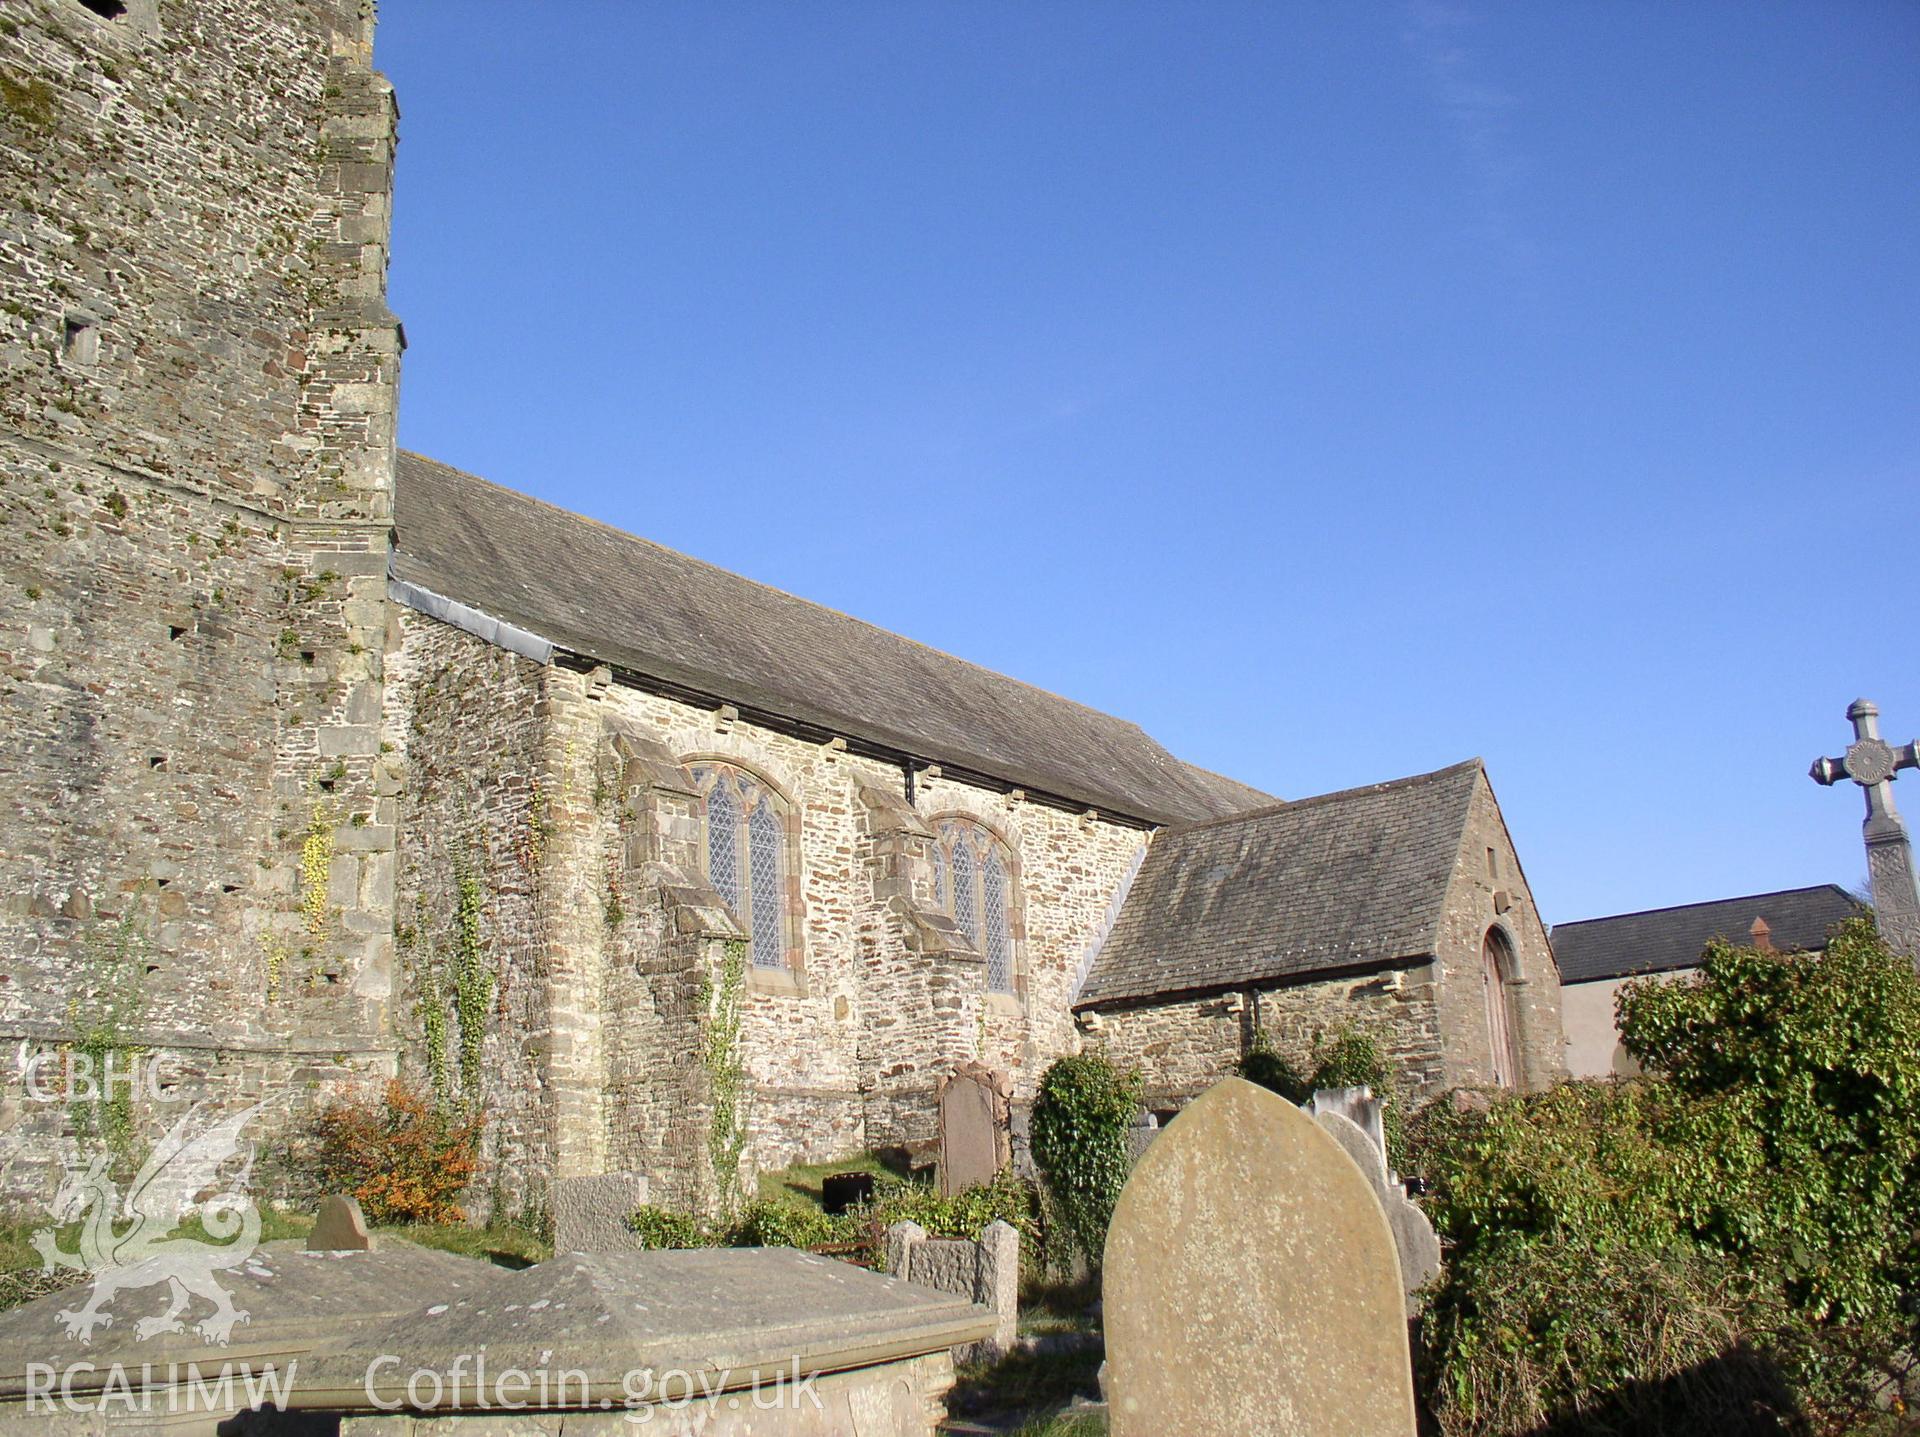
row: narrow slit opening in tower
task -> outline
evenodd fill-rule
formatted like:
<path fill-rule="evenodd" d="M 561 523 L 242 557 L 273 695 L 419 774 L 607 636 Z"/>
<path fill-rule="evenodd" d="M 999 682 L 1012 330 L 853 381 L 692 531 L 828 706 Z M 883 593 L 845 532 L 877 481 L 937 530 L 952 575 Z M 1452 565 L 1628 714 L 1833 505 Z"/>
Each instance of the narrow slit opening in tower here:
<path fill-rule="evenodd" d="M 127 6 L 123 0 L 79 0 L 83 7 L 96 15 L 106 19 L 118 19 L 124 17 L 127 11 Z"/>
<path fill-rule="evenodd" d="M 62 355 L 69 362 L 83 366 L 97 364 L 99 356 L 99 331 L 95 321 L 81 316 L 69 316 L 64 320 L 62 342 Z"/>

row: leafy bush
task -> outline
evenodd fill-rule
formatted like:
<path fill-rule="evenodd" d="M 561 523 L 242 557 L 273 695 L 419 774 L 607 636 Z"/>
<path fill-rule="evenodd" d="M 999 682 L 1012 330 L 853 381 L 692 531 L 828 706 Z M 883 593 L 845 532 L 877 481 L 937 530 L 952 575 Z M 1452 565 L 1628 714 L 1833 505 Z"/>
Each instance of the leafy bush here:
<path fill-rule="evenodd" d="M 854 1259 L 877 1265 L 886 1227 L 905 1219 L 919 1223 L 931 1236 L 976 1239 L 995 1220 L 1005 1220 L 1022 1232 L 1024 1254 L 1039 1240 L 1034 1191 L 1009 1173 L 946 1198 L 924 1183 L 901 1179 L 883 1180 L 870 1203 L 843 1215 L 831 1215 L 798 1200 L 764 1199 L 751 1205 L 731 1222 L 713 1222 L 658 1207 L 643 1207 L 628 1216 L 625 1222 L 647 1248 L 683 1248 L 713 1246 L 761 1246 L 811 1249 L 861 1246 Z"/>
<path fill-rule="evenodd" d="M 1311 1071 L 1305 1077 L 1294 1062 L 1261 1035 L 1236 1066 L 1236 1074 L 1277 1093 L 1296 1104 L 1305 1104 L 1318 1089 L 1368 1086 L 1382 1102 L 1382 1119 L 1389 1163 L 1398 1170 L 1405 1166 L 1404 1118 L 1397 1073 L 1373 1036 L 1358 1029 L 1342 1028 L 1332 1035 L 1331 1040 L 1314 1044 Z"/>
<path fill-rule="evenodd" d="M 794 1202 L 765 1200 L 750 1204 L 727 1232 L 727 1243 L 733 1246 L 810 1248 L 857 1240 L 857 1229 L 847 1216 L 830 1216 L 820 1209 Z"/>
<path fill-rule="evenodd" d="M 1763 1415 L 1774 1431 L 1856 1431 L 1913 1331 L 1901 1303 L 1920 1269 L 1920 984 L 1863 920 L 1837 929 L 1824 956 L 1786 955 L 1711 945 L 1696 978 L 1629 984 L 1618 1000 L 1624 1045 L 1651 1073 L 1644 1081 L 1565 1084 L 1545 1093 L 1499 1097 L 1483 1112 L 1429 1104 L 1409 1133 L 1413 1167 L 1431 1183 L 1428 1206 L 1449 1249 L 1447 1271 L 1422 1325 L 1420 1370 L 1429 1406 L 1446 1437 L 1534 1432 L 1551 1419 L 1555 1431 L 1746 1432 Z"/>
<path fill-rule="evenodd" d="M 1257 1040 L 1252 1048 L 1242 1056 L 1235 1068 L 1237 1075 L 1277 1093 L 1296 1105 L 1304 1103 L 1311 1097 L 1313 1085 L 1287 1057 L 1271 1046 L 1263 1038 Z"/>
<path fill-rule="evenodd" d="M 1920 1258 L 1914 1235 L 1920 1216 L 1920 984 L 1909 960 L 1888 950 L 1865 918 L 1838 928 L 1825 953 L 1813 959 L 1713 944 L 1694 983 L 1631 983 L 1618 998 L 1623 1044 L 1645 1068 L 1659 1073 L 1680 1099 L 1671 1126 L 1670 1145 L 1712 1176 L 1694 1195 L 1687 1217 L 1706 1243 L 1789 1271 L 1794 1304 L 1816 1320 L 1865 1321 L 1893 1317 Z"/>
<path fill-rule="evenodd" d="M 625 1220 L 626 1226 L 637 1235 L 644 1249 L 679 1249 L 714 1246 L 717 1240 L 712 1228 L 694 1216 L 647 1204 L 629 1214 Z"/>
<path fill-rule="evenodd" d="M 1141 1083 L 1138 1073 L 1123 1072 L 1102 1054 L 1084 1054 L 1058 1059 L 1042 1075 L 1031 1117 L 1031 1146 L 1065 1235 L 1092 1269 L 1100 1267 L 1107 1227 L 1130 1168 L 1127 1133 L 1140 1107 Z"/>
<path fill-rule="evenodd" d="M 457 1122 L 437 1109 L 428 1097 L 393 1079 L 378 1098 L 358 1094 L 332 1102 L 315 1114 L 295 1158 L 308 1185 L 318 1192 L 347 1192 L 357 1197 L 368 1220 L 378 1223 L 458 1223 L 466 1217 L 457 1200 L 477 1170 L 480 1120 L 474 1116 Z"/>
<path fill-rule="evenodd" d="M 929 1186 L 906 1180 L 882 1181 L 865 1216 L 881 1230 L 904 1219 L 919 1223 L 932 1237 L 977 1239 L 995 1221 L 1006 1221 L 1021 1233 L 1023 1253 L 1038 1261 L 1042 1237 L 1038 1216 L 1037 1196 L 1031 1187 L 1008 1171 L 999 1172 L 989 1183 L 975 1185 L 946 1198 Z"/>

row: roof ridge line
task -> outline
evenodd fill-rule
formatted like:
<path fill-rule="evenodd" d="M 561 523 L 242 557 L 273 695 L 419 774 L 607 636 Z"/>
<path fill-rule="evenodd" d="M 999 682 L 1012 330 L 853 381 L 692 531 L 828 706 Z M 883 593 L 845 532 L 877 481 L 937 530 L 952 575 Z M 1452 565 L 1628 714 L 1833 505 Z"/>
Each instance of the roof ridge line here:
<path fill-rule="evenodd" d="M 1553 925 L 1551 932 L 1556 934 L 1562 929 L 1615 921 L 1622 919 L 1732 904 L 1746 903 L 1794 895 L 1830 890 L 1839 894 L 1850 902 L 1859 901 L 1838 883 L 1825 883 L 1725 898 L 1662 906 L 1607 915 L 1581 920 L 1569 920 Z"/>
<path fill-rule="evenodd" d="M 1484 761 L 1477 756 L 1437 770 L 1350 788 L 1254 808 L 1215 818 L 1168 826 L 1163 832 L 1169 836 L 1270 817 L 1347 798 L 1398 791 L 1472 770 L 1484 771 Z"/>

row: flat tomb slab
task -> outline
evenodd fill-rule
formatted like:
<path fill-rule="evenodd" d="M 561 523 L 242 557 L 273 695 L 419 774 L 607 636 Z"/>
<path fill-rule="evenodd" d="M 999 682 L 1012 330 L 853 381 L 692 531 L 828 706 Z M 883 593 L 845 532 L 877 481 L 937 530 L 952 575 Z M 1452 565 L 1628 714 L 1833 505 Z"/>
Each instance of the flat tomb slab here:
<path fill-rule="evenodd" d="M 84 1344 L 59 1336 L 58 1309 L 74 1306 L 74 1292 L 43 1298 L 0 1322 L 0 1431 L 57 1431 L 70 1414 L 29 1409 L 26 1364 L 93 1365 L 72 1388 L 83 1404 L 115 1362 L 147 1373 L 135 1421 L 112 1406 L 82 1417 L 75 1431 L 151 1428 L 153 1412 L 179 1412 L 177 1373 L 196 1362 L 201 1374 L 278 1372 L 287 1421 L 322 1415 L 341 1420 L 343 1433 L 445 1432 L 450 1437 L 543 1430 L 528 1423 L 544 1412 L 574 1431 L 632 1431 L 631 1410 L 693 1400 L 710 1406 L 705 1432 L 808 1435 L 848 1430 L 888 1437 L 930 1437 L 954 1376 L 948 1349 L 990 1335 L 995 1316 L 966 1299 L 788 1248 L 569 1254 L 516 1272 L 391 1241 L 372 1252 L 310 1254 L 293 1243 L 268 1244 L 230 1275 L 233 1298 L 251 1316 L 225 1348 L 188 1333 L 142 1338 L 116 1324 Z M 272 1416 L 248 1416 L 229 1431 L 271 1433 L 286 1429 Z M 207 1421 L 248 1405 L 245 1398 Z"/>

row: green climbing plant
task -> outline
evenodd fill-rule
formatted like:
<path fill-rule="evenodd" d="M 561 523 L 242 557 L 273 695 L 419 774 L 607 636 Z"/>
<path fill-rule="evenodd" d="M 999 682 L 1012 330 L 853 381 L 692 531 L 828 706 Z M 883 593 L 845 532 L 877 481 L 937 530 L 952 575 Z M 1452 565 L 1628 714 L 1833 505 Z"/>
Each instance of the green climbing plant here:
<path fill-rule="evenodd" d="M 418 901 L 418 924 L 400 927 L 398 938 L 408 957 L 415 997 L 415 1010 L 420 1021 L 424 1064 L 436 1107 L 444 1112 L 451 1104 L 451 1074 L 449 1066 L 449 1029 L 445 975 L 432 937 L 430 912 L 424 899 Z"/>
<path fill-rule="evenodd" d="M 1127 1132 L 1139 1111 L 1142 1083 L 1139 1074 L 1119 1068 L 1103 1054 L 1091 1053 L 1060 1058 L 1042 1075 L 1031 1117 L 1032 1153 L 1045 1179 L 1047 1193 L 1060 1227 L 1091 1268 L 1101 1265 L 1107 1228 L 1130 1169 Z"/>
<path fill-rule="evenodd" d="M 262 939 L 262 950 L 265 962 L 265 999 L 270 1006 L 278 1001 L 284 977 L 286 963 L 290 954 L 289 945 L 281 934 L 269 932 Z"/>
<path fill-rule="evenodd" d="M 321 937 L 326 932 L 328 911 L 328 892 L 334 847 L 333 816 L 327 803 L 316 803 L 301 847 L 300 892 L 301 908 L 305 929 L 310 936 Z"/>
<path fill-rule="evenodd" d="M 456 896 L 455 950 L 452 963 L 453 1004 L 459 1027 L 459 1060 L 461 1088 L 470 1107 L 481 1106 L 482 1066 L 486 1021 L 494 990 L 494 976 L 485 951 L 481 922 L 484 897 L 480 882 L 467 863 L 456 868 Z M 436 995 L 433 1007 L 444 1025 L 444 1009 Z M 444 1052 L 445 1038 L 443 1030 L 440 1046 Z"/>
<path fill-rule="evenodd" d="M 707 1019 L 702 1045 L 702 1063 L 708 1075 L 712 1106 L 707 1139 L 708 1154 L 721 1207 L 730 1216 L 739 1200 L 738 1171 L 746 1143 L 745 1106 L 745 1068 L 739 1049 L 748 949 L 744 940 L 727 940 L 717 983 L 710 977 L 703 985 L 700 1003 Z"/>
<path fill-rule="evenodd" d="M 118 1081 L 136 1067 L 144 1050 L 128 1036 L 138 1025 L 144 1002 L 139 970 L 148 948 L 138 905 L 130 905 L 126 914 L 104 934 L 88 933 L 77 982 L 66 1007 L 72 1037 L 68 1046 L 80 1070 L 92 1076 L 91 1088 L 69 1101 L 69 1115 L 76 1135 L 83 1140 L 100 1139 L 119 1166 L 132 1168 L 137 1134 L 131 1082 Z"/>

